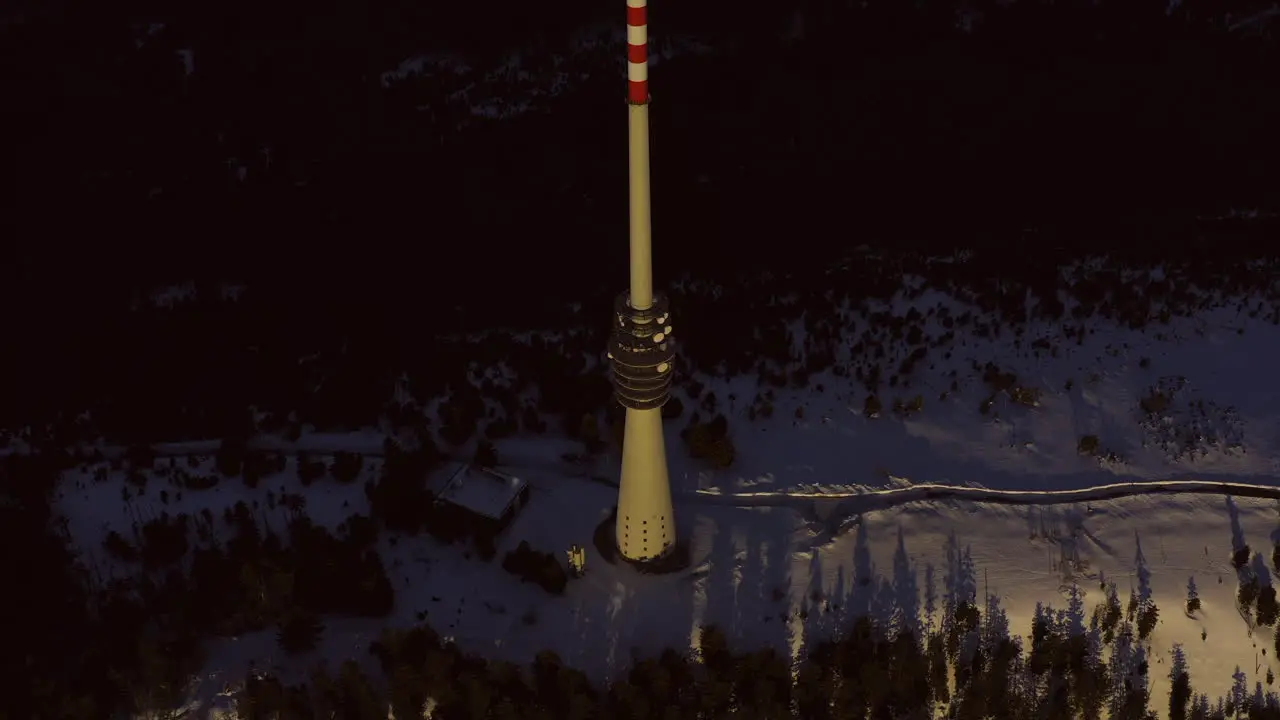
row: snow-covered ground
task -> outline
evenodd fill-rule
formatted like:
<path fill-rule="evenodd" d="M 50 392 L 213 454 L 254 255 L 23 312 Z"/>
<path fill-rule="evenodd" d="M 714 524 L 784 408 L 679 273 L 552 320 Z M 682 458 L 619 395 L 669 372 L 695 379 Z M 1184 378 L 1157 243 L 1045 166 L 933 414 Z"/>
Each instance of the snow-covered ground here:
<path fill-rule="evenodd" d="M 601 681 L 627 666 L 633 655 L 689 646 L 699 627 L 715 622 L 743 647 L 771 644 L 793 652 L 842 628 L 850 615 L 861 611 L 888 618 L 896 608 L 915 607 L 925 619 L 930 574 L 937 604 L 947 591 L 948 542 L 971 552 L 976 572 L 970 583 L 1001 598 L 1015 632 L 1028 633 L 1037 601 L 1066 608 L 1066 589 L 1074 579 L 1084 594 L 1086 611 L 1102 600 L 1101 582 L 1115 580 L 1123 598 L 1140 584 L 1138 566 L 1148 569 L 1151 596 L 1161 610 L 1161 621 L 1150 642 L 1154 663 L 1163 662 L 1174 642 L 1188 647 L 1196 689 L 1214 695 L 1228 691 L 1236 665 L 1260 680 L 1275 660 L 1260 649 L 1274 647 L 1270 629 L 1255 632 L 1235 608 L 1236 576 L 1228 560 L 1239 539 L 1265 552 L 1279 526 L 1275 500 L 1199 495 L 1143 495 L 1088 503 L 1017 506 L 965 501 L 917 501 L 848 516 L 838 501 L 810 501 L 805 505 L 737 507 L 686 494 L 676 508 L 681 532 L 690 539 L 694 567 L 679 575 L 648 576 L 589 557 L 589 573 L 558 598 L 516 581 L 497 564 L 466 557 L 462 546 L 443 546 L 426 536 L 379 543 L 397 593 L 396 611 L 384 621 L 329 620 L 319 654 L 332 662 L 351 657 L 367 662 L 367 648 L 384 624 L 407 627 L 422 618 L 469 650 L 526 664 L 540 649 L 550 649 Z M 283 525 L 285 512 L 265 510 L 267 493 L 306 493 L 308 515 L 330 529 L 353 513 L 368 513 L 360 482 L 341 486 L 329 477 L 304 490 L 290 467 L 252 491 L 236 478 L 161 504 L 156 482 L 122 514 L 120 477 L 97 483 L 91 474 L 68 477 L 61 504 L 76 542 L 90 551 L 102 573 L 112 571 L 99 546 L 110 528 L 127 535 L 134 519 L 210 509 L 216 516 L 238 501 L 257 502 L 265 519 Z M 616 499 L 610 487 L 581 478 L 516 468 L 533 485 L 532 501 L 504 538 L 500 554 L 523 539 L 540 548 L 560 549 L 574 542 L 590 546 L 591 533 Z M 193 691 L 193 709 L 201 713 L 232 701 L 221 692 L 251 667 L 274 670 L 284 679 L 302 680 L 308 664 L 284 660 L 270 631 L 214 643 L 208 659 L 209 673 Z M 1192 618 L 1182 611 L 1189 579 L 1194 578 L 1204 607 Z M 1167 689 L 1164 668 L 1150 672 L 1155 708 Z M 907 564 L 894 564 L 900 544 Z M 801 610 L 830 605 L 825 612 Z"/>
<path fill-rule="evenodd" d="M 1093 319 L 1080 323 L 1028 322 L 1020 339 L 1008 326 L 993 340 L 979 340 L 957 330 L 955 344 L 933 349 L 917 365 L 907 387 L 881 387 L 881 417 L 864 417 L 866 391 L 860 382 L 825 371 L 813 374 L 804 388 L 773 389 L 773 417 L 748 419 L 753 399 L 764 390 L 754 377 L 700 378 L 717 398 L 717 411 L 726 414 L 738 453 L 733 469 L 712 472 L 673 452 L 672 480 L 684 488 L 719 488 L 726 491 L 812 489 L 829 490 L 892 485 L 894 479 L 1019 490 L 1049 490 L 1186 477 L 1254 482 L 1280 477 L 1280 385 L 1270 381 L 1271 359 L 1280 355 L 1280 329 L 1265 317 L 1251 318 L 1233 306 L 1203 311 L 1193 318 L 1178 318 L 1137 331 Z M 1039 395 L 1036 407 L 1020 405 L 983 382 L 983 368 L 990 362 Z M 928 290 L 918 300 L 896 302 L 895 315 L 951 306 L 953 316 L 969 309 Z M 1168 405 L 1147 418 L 1139 403 L 1155 389 L 1166 391 Z M 893 410 L 895 400 L 907 404 L 919 394 L 922 410 L 899 418 Z M 1080 440 L 1089 434 L 1099 440 L 1096 454 L 1080 453 Z M 1090 328 L 1079 343 L 1061 327 L 1083 324 Z M 925 321 L 924 336 L 943 336 L 935 316 Z M 678 425 L 669 427 L 668 447 L 679 448 Z M 897 366 L 891 350 L 883 372 L 886 381 Z M 995 393 L 995 402 L 984 416 L 979 406 Z M 796 328 L 794 343 L 803 347 L 803 329 Z M 866 321 L 853 320 L 859 334 Z"/>
<path fill-rule="evenodd" d="M 1151 642 L 1153 708 L 1161 708 L 1167 687 L 1165 660 L 1175 642 L 1187 647 L 1194 687 L 1212 697 L 1228 691 L 1236 665 L 1259 681 L 1274 664 L 1272 629 L 1253 629 L 1236 609 L 1236 576 L 1228 561 L 1234 546 L 1243 541 L 1264 555 L 1280 537 L 1276 498 L 1280 496 L 1280 387 L 1269 377 L 1280 343 L 1273 307 L 1257 298 L 1222 298 L 1189 318 L 1173 317 L 1136 331 L 1101 320 L 1027 321 L 1020 335 L 975 312 L 994 337 L 979 339 L 972 325 L 944 343 L 943 308 L 954 318 L 974 308 L 927 288 L 869 308 L 836 308 L 848 328 L 836 360 L 850 368 L 846 376 L 820 370 L 798 388 L 765 388 L 754 377 L 696 378 L 706 388 L 699 399 L 680 388 L 686 415 L 666 425 L 680 532 L 691 541 L 694 568 L 681 575 L 650 577 L 591 558 L 591 533 L 616 500 L 617 457 L 607 452 L 592 466 L 569 465 L 561 457 L 582 445 L 552 436 L 520 436 L 497 443 L 502 464 L 531 484 L 532 501 L 503 538 L 498 557 L 521 540 L 558 553 L 574 542 L 588 547 L 588 574 L 559 598 L 516 581 L 499 567 L 424 536 L 379 542 L 398 600 L 386 621 L 329 620 L 320 653 L 332 663 L 350 656 L 364 660 L 382 625 L 405 626 L 424 619 L 469 650 L 524 663 L 545 648 L 601 680 L 627 665 L 634 654 L 687 646 L 699 627 L 715 623 L 742 647 L 770 643 L 798 652 L 813 638 L 834 632 L 855 611 L 884 615 L 913 603 L 923 614 L 930 567 L 937 597 L 943 596 L 949 539 L 972 552 L 978 587 L 1000 597 L 1016 633 L 1028 632 L 1037 601 L 1063 607 L 1072 578 L 1084 593 L 1087 612 L 1100 601 L 1103 580 L 1117 581 L 1122 598 L 1144 581 L 1162 612 Z M 216 516 L 238 501 L 256 502 L 267 521 L 284 523 L 284 511 L 267 511 L 267 495 L 302 494 L 314 522 L 333 528 L 354 513 L 369 514 L 362 481 L 342 486 L 329 477 L 303 489 L 290 459 L 286 470 L 251 491 L 237 478 L 160 502 L 161 481 L 122 504 L 123 473 L 95 481 L 93 468 L 66 477 L 60 504 L 74 539 L 108 573 L 101 542 L 109 528 L 126 534 L 137 519 L 208 509 Z M 865 416 L 866 389 L 853 378 L 854 342 L 875 345 L 883 323 L 869 324 L 869 312 L 905 316 L 914 307 L 929 351 L 894 387 L 887 381 L 911 348 L 886 341 L 878 417 Z M 217 642 L 208 658 L 209 675 L 193 691 L 193 709 L 231 702 L 218 694 L 252 665 L 300 681 L 306 665 L 281 659 L 272 632 Z M 704 419 L 723 411 L 738 453 L 731 469 L 715 470 L 687 457 L 679 433 L 694 408 Z M 385 435 L 373 430 L 349 434 L 304 434 L 300 440 L 259 439 L 266 450 L 365 453 L 376 466 Z M 1025 402 L 992 387 L 987 363 L 1015 376 Z M 160 455 L 213 452 L 215 442 L 157 446 Z M 1193 618 L 1182 610 L 1193 577 L 1203 605 Z M 803 321 L 790 331 L 801 362 L 808 342 Z M 919 395 L 922 407 L 911 413 L 894 410 Z M 817 596 L 832 612 L 806 612 Z M 707 390 L 715 394 L 714 410 L 701 409 Z M 940 500 L 941 486 L 959 488 Z"/>
<path fill-rule="evenodd" d="M 904 289 L 890 301 L 832 308 L 840 332 L 833 353 L 844 374 L 826 368 L 810 374 L 802 387 L 769 388 L 752 375 L 692 378 L 702 386 L 701 397 L 691 397 L 684 379 L 674 393 L 684 401 L 684 417 L 666 424 L 672 482 L 678 491 L 761 492 L 846 492 L 898 486 L 902 481 L 1019 490 L 1064 490 L 1122 482 L 1180 479 L 1268 484 L 1280 475 L 1280 385 L 1270 381 L 1274 357 L 1280 357 L 1280 313 L 1268 297 L 1234 297 L 1191 289 L 1206 305 L 1190 317 L 1154 318 L 1139 330 L 1097 316 L 1073 321 L 1074 300 L 1066 299 L 1068 315 L 1057 323 L 1031 318 L 1016 328 L 947 293 L 926 287 L 920 278 L 904 277 Z M 683 453 L 679 433 L 694 410 L 705 420 L 723 412 L 738 453 L 731 469 L 713 470 Z M 384 434 L 373 429 L 362 433 L 306 435 L 294 444 L 271 436 L 257 440 L 264 449 L 381 453 Z M 503 457 L 536 461 L 548 441 L 578 452 L 580 447 L 548 437 L 521 437 L 503 443 Z M 853 368 L 880 366 L 879 416 L 865 417 L 866 390 Z M 1035 399 L 1021 403 L 983 379 L 989 363 Z M 788 331 L 797 359 L 790 368 L 803 365 L 812 342 L 803 319 L 796 319 Z M 912 345 L 909 331 L 892 339 L 887 318 L 909 318 L 914 310 L 920 338 Z M 212 450 L 212 444 L 160 444 L 160 454 Z M 923 345 L 928 351 L 893 385 L 903 359 Z M 1160 271 L 1122 273 L 1121 282 L 1144 283 Z M 616 477 L 616 458 L 605 458 L 592 472 Z M 157 293 L 157 298 L 182 298 L 186 285 Z M 921 408 L 899 413 L 894 405 L 909 406 L 918 395 Z M 1097 440 L 1091 452 L 1080 452 L 1085 437 Z M 1157 393 L 1164 399 L 1143 409 L 1143 401 Z M 954 321 L 967 313 L 974 319 L 966 327 Z M 439 399 L 419 399 L 430 412 Z M 707 393 L 716 396 L 712 410 L 706 409 Z M 509 368 L 496 368 L 497 375 L 510 377 Z"/>

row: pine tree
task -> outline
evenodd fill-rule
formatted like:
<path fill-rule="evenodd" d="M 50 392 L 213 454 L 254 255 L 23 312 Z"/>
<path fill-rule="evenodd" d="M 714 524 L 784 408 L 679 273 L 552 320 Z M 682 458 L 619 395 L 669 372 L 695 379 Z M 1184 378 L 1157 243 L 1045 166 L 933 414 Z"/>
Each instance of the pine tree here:
<path fill-rule="evenodd" d="M 1123 611 L 1118 596 L 1117 588 L 1114 582 L 1108 582 L 1106 592 L 1106 597 L 1101 626 L 1103 634 L 1103 639 L 1106 644 L 1110 645 L 1114 639 L 1115 633 L 1123 616 Z"/>
<path fill-rule="evenodd" d="M 1258 597 L 1260 587 L 1257 578 L 1250 576 L 1239 586 L 1237 598 L 1241 610 L 1247 612 L 1254 604 Z"/>
<path fill-rule="evenodd" d="M 1238 665 L 1232 675 L 1233 683 L 1227 698 L 1228 714 L 1234 712 L 1241 717 L 1247 717 L 1249 700 L 1247 685 L 1247 676 Z"/>
<path fill-rule="evenodd" d="M 997 597 L 989 594 L 986 599 L 985 615 L 981 619 L 981 639 L 980 646 L 985 656 L 991 658 L 997 654 L 1001 643 L 1009 639 L 1009 623 L 1006 611 L 1001 606 Z"/>
<path fill-rule="evenodd" d="M 1083 596 L 1078 586 L 1073 582 L 1068 591 L 1068 607 L 1066 613 L 1067 626 L 1066 630 L 1069 637 L 1077 637 L 1084 634 L 1084 619 Z"/>
<path fill-rule="evenodd" d="M 1195 696 L 1191 705 L 1189 713 L 1189 720 L 1209 720 L 1210 714 L 1210 707 L 1207 695 L 1202 693 Z"/>
<path fill-rule="evenodd" d="M 1258 624 L 1264 626 L 1271 626 L 1275 624 L 1280 613 L 1280 605 L 1278 605 L 1276 589 L 1269 584 L 1260 589 L 1256 602 L 1256 616 Z"/>
<path fill-rule="evenodd" d="M 1198 590 L 1195 581 L 1194 576 L 1191 576 L 1188 581 L 1187 589 L 1186 610 L 1187 614 L 1193 614 L 1201 609 L 1201 602 L 1198 594 Z"/>
<path fill-rule="evenodd" d="M 1068 661 L 1075 671 L 1071 689 L 1074 696 L 1074 707 L 1079 718 L 1098 718 L 1102 717 L 1108 689 L 1107 684 L 1107 668 L 1102 655 L 1103 651 L 1102 634 L 1100 626 L 1101 613 L 1099 608 L 1091 618 L 1088 630 L 1080 637 L 1071 639 L 1068 646 L 1070 653 Z"/>
<path fill-rule="evenodd" d="M 1172 651 L 1172 662 L 1169 676 L 1171 681 L 1171 686 L 1169 702 L 1169 720 L 1186 720 L 1188 712 L 1188 706 L 1191 699 L 1191 691 L 1188 667 L 1183 649 L 1180 644 L 1175 644 Z"/>
<path fill-rule="evenodd" d="M 1148 601 L 1139 613 L 1137 627 L 1139 639 L 1144 640 L 1148 639 L 1153 631 L 1158 621 L 1158 608 L 1154 602 Z"/>
<path fill-rule="evenodd" d="M 1145 660 L 1142 654 L 1142 648 L 1134 642 L 1133 627 L 1127 622 L 1119 628 L 1112 646 L 1110 669 L 1112 694 L 1109 714 L 1111 718 L 1138 718 L 1146 707 L 1145 694 L 1145 677 L 1138 671 Z"/>

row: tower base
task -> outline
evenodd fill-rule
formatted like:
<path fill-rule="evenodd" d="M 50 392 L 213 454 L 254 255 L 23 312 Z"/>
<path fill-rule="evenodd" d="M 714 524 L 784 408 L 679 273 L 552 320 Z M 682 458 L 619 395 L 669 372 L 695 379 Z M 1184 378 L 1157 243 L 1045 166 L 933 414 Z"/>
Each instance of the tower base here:
<path fill-rule="evenodd" d="M 631 567 L 644 574 L 672 574 L 684 571 L 691 567 L 691 554 L 687 541 L 688 533 L 676 532 L 677 540 L 670 550 L 660 558 L 644 561 L 629 560 L 618 553 L 617 536 L 617 508 L 615 505 L 610 513 L 597 526 L 593 534 L 593 544 L 600 559 L 612 565 L 624 564 Z"/>

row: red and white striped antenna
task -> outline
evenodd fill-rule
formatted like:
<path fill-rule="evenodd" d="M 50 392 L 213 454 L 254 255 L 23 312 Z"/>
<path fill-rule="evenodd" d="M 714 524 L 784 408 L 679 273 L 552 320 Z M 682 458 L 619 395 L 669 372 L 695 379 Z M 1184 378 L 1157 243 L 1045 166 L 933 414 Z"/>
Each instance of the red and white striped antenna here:
<path fill-rule="evenodd" d="M 647 0 L 627 0 L 627 60 L 628 102 L 634 105 L 647 104 L 649 100 L 647 68 Z"/>

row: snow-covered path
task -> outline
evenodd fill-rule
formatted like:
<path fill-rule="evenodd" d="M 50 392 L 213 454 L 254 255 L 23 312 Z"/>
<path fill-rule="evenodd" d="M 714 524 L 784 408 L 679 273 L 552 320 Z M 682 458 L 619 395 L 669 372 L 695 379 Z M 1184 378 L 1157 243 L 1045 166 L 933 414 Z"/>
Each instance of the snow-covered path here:
<path fill-rule="evenodd" d="M 853 500 L 859 510 L 881 509 L 906 503 L 930 500 L 961 499 L 976 502 L 1016 505 L 1040 505 L 1099 501 L 1138 495 L 1171 494 L 1204 494 L 1272 499 L 1280 500 L 1280 485 L 1270 485 L 1190 480 L 1174 481 L 1152 481 L 1136 483 L 1116 483 L 1080 489 L 1060 490 L 1007 490 L 932 484 L 918 484 L 888 489 L 869 489 L 847 492 L 808 492 L 802 491 L 722 493 L 710 488 L 686 493 L 681 497 L 694 497 L 701 501 L 734 506 L 780 506 L 793 505 L 794 501 Z"/>

